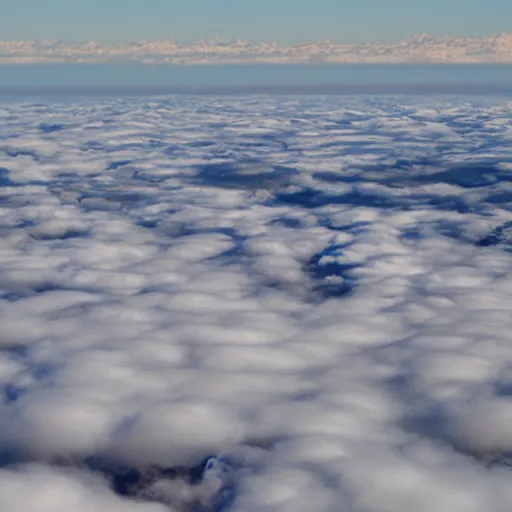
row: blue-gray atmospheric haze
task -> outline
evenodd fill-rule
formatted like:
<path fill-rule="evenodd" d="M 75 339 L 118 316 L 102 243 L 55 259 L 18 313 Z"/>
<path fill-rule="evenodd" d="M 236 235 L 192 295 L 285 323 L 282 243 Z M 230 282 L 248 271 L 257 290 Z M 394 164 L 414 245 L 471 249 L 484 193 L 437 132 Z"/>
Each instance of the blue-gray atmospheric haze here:
<path fill-rule="evenodd" d="M 408 93 L 453 92 L 506 93 L 512 94 L 512 65 L 502 64 L 462 64 L 458 65 L 432 64 L 365 64 L 299 65 L 295 64 L 239 65 L 178 65 L 104 64 L 96 65 L 78 64 L 0 65 L 0 94 L 9 92 L 31 94 L 79 94 L 163 94 L 173 92 L 195 93 L 272 92 L 325 93 Z"/>
<path fill-rule="evenodd" d="M 86 93 L 78 84 L 64 84 L 69 96 L 62 96 L 56 79 L 40 98 L 6 87 L 0 103 L 0 467 L 0 509 L 4 511 L 72 512 L 259 511 L 302 512 L 509 512 L 511 505 L 512 399 L 512 96 L 508 94 L 465 94 L 461 82 L 447 94 L 289 94 L 181 94 L 161 96 Z"/>

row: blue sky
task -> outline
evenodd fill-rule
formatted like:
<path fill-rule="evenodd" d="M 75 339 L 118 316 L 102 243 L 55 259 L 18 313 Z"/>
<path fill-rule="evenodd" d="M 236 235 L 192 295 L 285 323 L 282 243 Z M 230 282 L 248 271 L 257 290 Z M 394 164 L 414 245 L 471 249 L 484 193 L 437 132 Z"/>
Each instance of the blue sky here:
<path fill-rule="evenodd" d="M 178 41 L 187 43 L 206 36 L 240 37 L 251 41 L 274 40 L 282 43 L 329 38 L 336 42 L 393 42 L 419 32 L 428 32 L 438 36 L 447 33 L 457 36 L 480 36 L 498 32 L 512 32 L 512 0 L 256 0 L 75 0 L 0 0 L 5 5 L 0 6 L 0 39 L 33 39 L 56 38 L 74 41 L 98 40 L 108 42 L 124 42 L 133 38 L 164 39 L 172 36 Z"/>

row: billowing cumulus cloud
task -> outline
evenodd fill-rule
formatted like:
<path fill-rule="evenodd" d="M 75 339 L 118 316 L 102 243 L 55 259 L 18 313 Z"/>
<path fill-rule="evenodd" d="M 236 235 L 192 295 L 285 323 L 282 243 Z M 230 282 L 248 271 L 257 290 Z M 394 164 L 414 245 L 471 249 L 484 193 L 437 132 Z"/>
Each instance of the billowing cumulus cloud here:
<path fill-rule="evenodd" d="M 459 510 L 499 512 L 510 510 L 511 394 L 510 306 L 512 299 L 511 129 L 512 104 L 506 99 L 478 99 L 306 97 L 213 98 L 184 96 L 165 99 L 130 99 L 69 103 L 3 103 L 0 108 L 0 385 L 4 396 L 0 409 L 0 506 L 1 510 L 118 511 L 209 510 L 218 506 L 218 480 L 201 480 L 198 472 L 208 457 L 216 455 L 229 462 L 229 480 L 235 491 L 232 510 L 434 512 Z M 125 468 L 122 483 L 113 468 Z"/>

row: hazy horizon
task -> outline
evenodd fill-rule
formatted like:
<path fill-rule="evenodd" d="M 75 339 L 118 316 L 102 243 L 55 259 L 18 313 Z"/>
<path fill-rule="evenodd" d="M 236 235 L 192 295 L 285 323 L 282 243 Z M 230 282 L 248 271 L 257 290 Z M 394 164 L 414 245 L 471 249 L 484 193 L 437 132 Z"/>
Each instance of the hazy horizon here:
<path fill-rule="evenodd" d="M 3 65 L 3 79 L 0 83 L 0 93 L 79 93 L 120 93 L 155 94 L 195 92 L 200 93 L 283 93 L 326 94 L 427 93 L 499 93 L 512 94 L 512 65 L 470 64 L 465 65 L 429 64 L 313 64 L 307 65 L 289 64 L 199 65 L 184 65 L 100 64 L 37 64 L 33 65 Z"/>

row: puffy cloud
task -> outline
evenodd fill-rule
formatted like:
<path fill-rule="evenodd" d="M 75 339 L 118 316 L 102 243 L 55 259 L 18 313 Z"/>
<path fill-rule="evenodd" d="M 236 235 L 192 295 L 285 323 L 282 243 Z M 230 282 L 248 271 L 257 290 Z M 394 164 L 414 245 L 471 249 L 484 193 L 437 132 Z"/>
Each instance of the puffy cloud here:
<path fill-rule="evenodd" d="M 181 510 L 211 502 L 211 487 L 194 482 L 205 458 L 220 453 L 234 470 L 235 510 L 404 511 L 482 510 L 500 512 L 509 509 L 510 329 L 510 206 L 507 193 L 509 181 L 511 104 L 505 99 L 452 100 L 383 98 L 181 98 L 1 105 L 0 242 L 0 383 L 5 397 L 0 408 L 0 508 L 7 510 Z M 136 468 L 142 473 L 142 490 L 121 498 L 110 464 Z M 168 468 L 176 478 L 150 477 L 154 464 Z M 47 125 L 34 128 L 34 116 Z"/>

